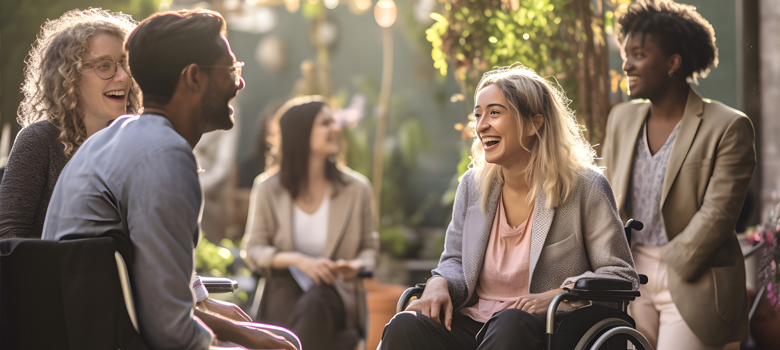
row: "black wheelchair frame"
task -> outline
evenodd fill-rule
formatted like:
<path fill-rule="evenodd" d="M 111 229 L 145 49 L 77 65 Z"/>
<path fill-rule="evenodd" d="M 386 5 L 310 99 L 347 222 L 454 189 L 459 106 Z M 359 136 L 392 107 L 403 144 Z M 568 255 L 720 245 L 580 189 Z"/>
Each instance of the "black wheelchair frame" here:
<path fill-rule="evenodd" d="M 547 350 L 602 350 L 627 349 L 630 342 L 637 350 L 654 350 L 646 339 L 635 327 L 635 322 L 627 313 L 629 303 L 640 296 L 640 292 L 634 289 L 630 281 L 598 278 L 582 278 L 577 281 L 574 286 L 555 296 L 548 307 L 545 325 L 545 345 Z M 398 302 L 396 312 L 402 312 L 410 302 L 421 297 L 426 283 L 421 283 L 404 291 Z M 640 222 L 630 218 L 623 229 L 630 246 L 631 230 L 641 230 L 644 225 Z M 563 301 L 574 302 L 587 302 L 590 304 L 568 312 L 559 312 L 558 308 Z M 646 284 L 648 280 L 645 275 L 639 275 L 641 284 Z M 599 303 L 616 304 L 616 307 L 604 306 Z"/>

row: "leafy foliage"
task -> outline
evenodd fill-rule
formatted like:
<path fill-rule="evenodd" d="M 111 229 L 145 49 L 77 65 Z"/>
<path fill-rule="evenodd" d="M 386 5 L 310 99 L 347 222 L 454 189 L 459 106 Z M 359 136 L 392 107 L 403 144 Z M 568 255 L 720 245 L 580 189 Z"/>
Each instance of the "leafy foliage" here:
<path fill-rule="evenodd" d="M 430 150 L 430 142 L 420 117 L 407 109 L 401 98 L 391 98 L 390 102 L 386 137 L 383 158 L 383 173 L 379 219 L 379 229 L 382 251 L 397 256 L 413 256 L 416 248 L 414 234 L 406 228 L 417 226 L 435 202 L 435 197 L 426 198 L 415 211 L 410 212 L 405 206 L 407 193 L 404 189 L 408 183 L 411 175 L 417 164 L 419 154 Z M 377 120 L 375 116 L 378 93 L 375 82 L 368 78 L 357 79 L 357 92 L 367 97 L 366 116 L 357 123 L 344 129 L 343 134 L 345 141 L 345 152 L 344 156 L 346 165 L 370 178 L 372 167 L 373 155 L 371 141 L 375 133 Z"/>
<path fill-rule="evenodd" d="M 444 12 L 430 14 L 435 21 L 426 31 L 426 37 L 432 46 L 431 55 L 436 69 L 444 76 L 451 67 L 463 95 L 471 95 L 483 73 L 495 67 L 506 66 L 519 62 L 534 70 L 542 76 L 555 79 L 574 103 L 572 107 L 576 109 L 578 121 L 588 129 L 586 135 L 594 145 L 600 142 L 609 109 L 609 93 L 617 91 L 617 87 L 623 84 L 621 75 L 616 72 L 611 75 L 607 68 L 606 43 L 607 34 L 612 32 L 615 21 L 626 8 L 631 0 L 597 0 L 598 9 L 594 9 L 594 3 L 590 0 L 444 0 Z"/>
<path fill-rule="evenodd" d="M 457 1 L 446 0 L 444 14 L 432 13 L 431 17 L 436 21 L 426 32 L 427 38 L 432 44 L 431 55 L 435 66 L 442 75 L 446 75 L 451 62 L 456 79 L 461 83 L 465 94 L 470 95 L 483 72 L 497 66 L 506 66 L 519 61 L 543 75 L 551 76 L 558 73 L 557 78 L 566 78 L 572 63 L 572 55 L 569 37 L 574 34 L 576 28 L 573 11 L 565 7 L 572 0 L 525 0 L 508 3 L 497 0 L 477 1 L 479 0 Z"/>
<path fill-rule="evenodd" d="M 230 250 L 224 246 L 218 246 L 203 237 L 195 250 L 195 267 L 198 274 L 216 276 L 221 277 L 228 276 L 228 267 L 233 263 L 235 259 Z M 222 245 L 233 246 L 233 242 L 227 239 L 223 239 Z"/>

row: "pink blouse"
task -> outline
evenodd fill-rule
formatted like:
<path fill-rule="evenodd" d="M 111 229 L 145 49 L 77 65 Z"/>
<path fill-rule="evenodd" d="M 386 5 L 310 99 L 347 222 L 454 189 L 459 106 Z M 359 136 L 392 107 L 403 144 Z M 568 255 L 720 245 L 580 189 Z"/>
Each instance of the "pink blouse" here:
<path fill-rule="evenodd" d="M 529 294 L 529 280 L 530 249 L 533 212 L 532 208 L 527 220 L 518 227 L 513 227 L 507 222 L 502 196 L 498 200 L 498 205 L 476 290 L 478 300 L 475 305 L 460 310 L 461 313 L 481 323 L 485 323 L 496 313 L 508 308 L 520 297 Z"/>

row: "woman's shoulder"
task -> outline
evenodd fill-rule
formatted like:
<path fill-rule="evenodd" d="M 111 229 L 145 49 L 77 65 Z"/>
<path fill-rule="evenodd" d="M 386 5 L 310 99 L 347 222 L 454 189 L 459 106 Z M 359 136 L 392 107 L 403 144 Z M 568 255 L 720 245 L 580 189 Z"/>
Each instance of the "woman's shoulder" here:
<path fill-rule="evenodd" d="M 267 172 L 263 172 L 256 177 L 253 182 L 253 188 L 257 188 L 266 189 L 281 186 L 280 177 L 278 172 L 273 173 Z"/>
<path fill-rule="evenodd" d="M 750 121 L 746 114 L 719 101 L 705 98 L 701 98 L 704 104 L 703 107 L 702 115 L 707 119 L 714 122 L 730 124 L 736 120 L 744 119 L 744 121 Z"/>
<path fill-rule="evenodd" d="M 64 159 L 63 145 L 58 141 L 60 132 L 58 128 L 45 119 L 31 124 L 21 129 L 16 137 L 14 144 L 14 151 L 18 153 L 38 153 L 43 154 L 48 153 L 52 153 Z"/>
<path fill-rule="evenodd" d="M 38 143 L 47 142 L 56 143 L 60 133 L 59 129 L 47 120 L 41 120 L 22 128 L 17 136 L 17 141 L 21 140 L 25 141 L 29 140 Z"/>
<path fill-rule="evenodd" d="M 610 114 L 610 118 L 617 120 L 628 119 L 633 119 L 641 108 L 645 108 L 649 105 L 649 101 L 644 99 L 636 99 L 625 102 L 618 103 L 613 106 Z"/>
<path fill-rule="evenodd" d="M 373 189 L 372 185 L 370 181 L 367 177 L 360 173 L 346 166 L 341 165 L 337 167 L 341 174 L 346 186 L 355 186 L 364 190 L 372 191 Z"/>
<path fill-rule="evenodd" d="M 590 165 L 583 166 L 576 172 L 577 176 L 577 187 L 581 190 L 580 192 L 584 194 L 589 192 L 594 186 L 601 189 L 606 188 L 611 189 L 609 182 L 603 173 L 603 168 Z"/>

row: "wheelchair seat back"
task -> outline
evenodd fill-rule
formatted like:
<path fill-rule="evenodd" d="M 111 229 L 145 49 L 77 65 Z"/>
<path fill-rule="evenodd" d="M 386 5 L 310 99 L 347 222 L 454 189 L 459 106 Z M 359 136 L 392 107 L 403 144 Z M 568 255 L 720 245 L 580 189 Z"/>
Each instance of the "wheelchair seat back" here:
<path fill-rule="evenodd" d="M 147 349 L 133 325 L 127 310 L 115 251 L 126 252 L 129 240 L 108 236 L 59 241 L 47 241 L 35 239 L 11 239 L 0 241 L 0 349 Z"/>

